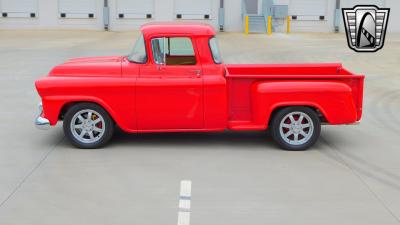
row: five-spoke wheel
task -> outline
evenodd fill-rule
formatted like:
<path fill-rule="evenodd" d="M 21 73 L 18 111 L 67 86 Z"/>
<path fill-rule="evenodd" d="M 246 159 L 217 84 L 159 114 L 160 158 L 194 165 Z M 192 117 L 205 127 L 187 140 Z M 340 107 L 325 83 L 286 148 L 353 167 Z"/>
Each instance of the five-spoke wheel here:
<path fill-rule="evenodd" d="M 106 111 L 101 107 L 95 104 L 91 103 L 80 103 L 73 106 L 69 109 L 65 115 L 64 120 L 64 131 L 66 135 L 74 145 L 80 148 L 96 148 L 100 147 L 106 143 L 111 138 L 113 133 L 114 125 L 112 120 Z"/>
<path fill-rule="evenodd" d="M 318 116 L 315 111 L 309 108 L 305 107 L 288 107 L 278 111 L 276 115 L 273 117 L 271 125 L 272 133 L 273 137 L 282 148 L 289 150 L 304 150 L 308 148 L 314 144 L 317 140 L 319 136 L 320 132 L 320 121 Z"/>

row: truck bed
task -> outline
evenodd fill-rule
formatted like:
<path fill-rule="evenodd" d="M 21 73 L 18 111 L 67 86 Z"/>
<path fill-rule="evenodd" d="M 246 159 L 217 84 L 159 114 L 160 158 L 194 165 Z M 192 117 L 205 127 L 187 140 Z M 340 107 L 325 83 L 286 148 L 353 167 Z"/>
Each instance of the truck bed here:
<path fill-rule="evenodd" d="M 257 129 L 263 129 L 268 125 L 263 122 L 260 123 L 260 118 L 257 118 L 257 111 L 260 111 L 257 105 L 256 101 L 260 101 L 255 93 L 255 85 L 262 83 L 266 83 L 271 93 L 266 93 L 265 97 L 260 104 L 267 105 L 264 107 L 270 107 L 268 115 L 277 107 L 278 101 L 284 102 L 286 98 L 289 103 L 292 99 L 297 102 L 304 100 L 305 104 L 311 98 L 317 102 L 321 102 L 325 108 L 333 108 L 340 115 L 340 105 L 330 105 L 329 101 L 334 102 L 340 102 L 341 100 L 335 98 L 339 97 L 340 93 L 335 93 L 335 87 L 338 85 L 346 85 L 351 93 L 352 99 L 350 108 L 354 108 L 354 112 L 349 114 L 356 114 L 355 118 L 346 118 L 332 117 L 329 115 L 324 115 L 325 122 L 332 124 L 341 124 L 354 122 L 360 120 L 362 112 L 363 75 L 356 75 L 343 68 L 341 63 L 329 63 L 327 64 L 250 64 L 226 65 L 226 73 L 228 93 L 229 121 L 229 127 L 236 130 Z M 279 89 L 279 91 L 274 91 L 273 89 Z"/>

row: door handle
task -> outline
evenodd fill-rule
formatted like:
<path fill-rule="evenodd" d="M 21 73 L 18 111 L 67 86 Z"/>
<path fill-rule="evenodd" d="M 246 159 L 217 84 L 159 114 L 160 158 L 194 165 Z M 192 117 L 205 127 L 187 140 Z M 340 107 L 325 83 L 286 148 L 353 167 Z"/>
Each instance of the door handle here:
<path fill-rule="evenodd" d="M 201 75 L 201 70 L 193 70 L 193 73 L 198 77 L 202 76 Z"/>

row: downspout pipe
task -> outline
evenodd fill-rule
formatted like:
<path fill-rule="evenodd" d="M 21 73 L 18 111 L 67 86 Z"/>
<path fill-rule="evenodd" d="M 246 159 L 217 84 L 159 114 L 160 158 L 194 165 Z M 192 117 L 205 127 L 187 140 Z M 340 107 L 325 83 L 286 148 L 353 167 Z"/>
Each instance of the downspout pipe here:
<path fill-rule="evenodd" d="M 218 13 L 218 19 L 219 29 L 222 33 L 224 30 L 224 16 L 225 18 L 224 11 L 224 0 L 220 0 L 220 5 Z"/>
<path fill-rule="evenodd" d="M 104 0 L 103 15 L 103 20 L 104 30 L 107 31 L 109 30 L 109 4 L 108 0 Z"/>
<path fill-rule="evenodd" d="M 339 32 L 340 20 L 341 13 L 340 10 L 340 0 L 336 0 L 335 14 L 334 17 L 334 27 L 335 33 L 338 33 Z"/>

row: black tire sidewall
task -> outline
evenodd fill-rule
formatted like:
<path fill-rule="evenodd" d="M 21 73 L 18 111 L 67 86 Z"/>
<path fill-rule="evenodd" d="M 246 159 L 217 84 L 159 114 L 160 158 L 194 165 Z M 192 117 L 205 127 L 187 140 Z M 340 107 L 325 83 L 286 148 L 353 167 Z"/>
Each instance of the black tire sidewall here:
<path fill-rule="evenodd" d="M 79 148 L 86 149 L 90 149 L 99 148 L 103 146 L 110 140 L 113 135 L 114 131 L 114 123 L 107 111 L 106 111 L 100 106 L 96 104 L 92 103 L 79 103 L 72 106 L 66 113 L 64 117 L 63 125 L 63 129 L 66 136 L 73 145 Z M 87 109 L 93 110 L 99 113 L 103 117 L 105 124 L 105 132 L 103 136 L 97 141 L 93 143 L 83 143 L 76 139 L 73 135 L 70 128 L 72 117 L 78 112 Z"/>
<path fill-rule="evenodd" d="M 321 123 L 319 118 L 316 112 L 312 109 L 307 107 L 297 106 L 287 107 L 280 110 L 275 114 L 272 120 L 271 127 L 272 135 L 274 139 L 278 144 L 282 148 L 286 150 L 295 151 L 301 151 L 306 150 L 315 144 L 318 139 L 320 135 L 321 127 Z M 306 113 L 311 119 L 314 127 L 312 136 L 306 143 L 299 145 L 291 145 L 284 141 L 280 134 L 280 123 L 283 118 L 288 114 L 292 112 L 297 112 L 295 111 Z"/>

